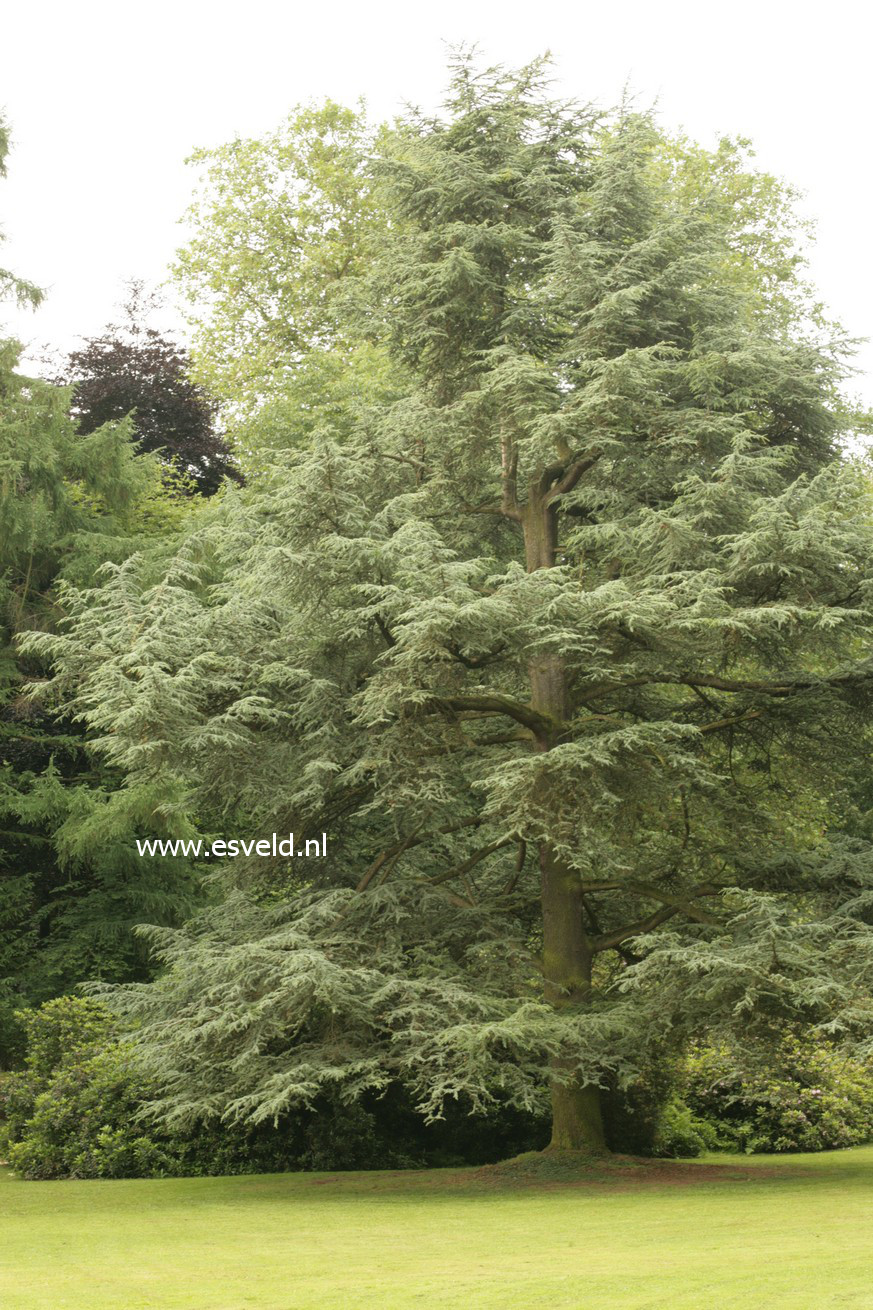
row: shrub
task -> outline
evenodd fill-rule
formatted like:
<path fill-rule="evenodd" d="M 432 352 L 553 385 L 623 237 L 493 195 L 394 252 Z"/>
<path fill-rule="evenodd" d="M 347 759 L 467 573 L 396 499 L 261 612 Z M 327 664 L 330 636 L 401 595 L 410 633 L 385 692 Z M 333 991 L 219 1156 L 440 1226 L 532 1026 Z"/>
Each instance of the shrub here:
<path fill-rule="evenodd" d="M 3 1075 L 0 1084 L 0 1148 L 15 1171 L 27 1179 L 136 1177 L 280 1171 L 295 1166 L 302 1148 L 300 1124 L 292 1121 L 275 1126 L 198 1126 L 189 1132 L 174 1133 L 143 1123 L 139 1113 L 153 1091 L 137 1068 L 129 1045 L 119 1037 L 113 1014 L 99 1002 L 75 996 L 62 996 L 34 1010 L 18 1013 L 26 1044 L 25 1068 L 19 1072 Z"/>
<path fill-rule="evenodd" d="M 747 1152 L 811 1152 L 860 1144 L 873 1139 L 873 1081 L 870 1068 L 845 1056 L 824 1038 L 785 1032 L 778 1035 L 769 1050 L 742 1054 L 725 1046 L 697 1048 L 688 1055 L 682 1096 L 698 1127 L 703 1124 L 713 1148 Z"/>
<path fill-rule="evenodd" d="M 657 1146 L 659 1129 L 664 1109 L 674 1092 L 678 1073 L 678 1063 L 675 1054 L 662 1051 L 661 1058 L 652 1061 L 643 1074 L 627 1087 L 610 1086 L 605 1089 L 602 1098 L 604 1125 L 608 1146 L 616 1152 L 647 1157 L 659 1153 Z"/>
<path fill-rule="evenodd" d="M 652 1154 L 661 1158 L 680 1158 L 695 1157 L 707 1150 L 719 1150 L 720 1140 L 717 1132 L 709 1121 L 696 1115 L 680 1096 L 674 1094 L 660 1109 L 652 1146 Z"/>
<path fill-rule="evenodd" d="M 397 1085 L 352 1105 L 326 1096 L 309 1109 L 285 1115 L 275 1124 L 243 1125 L 214 1122 L 198 1125 L 186 1132 L 172 1132 L 143 1123 L 140 1112 L 153 1091 L 137 1068 L 129 1045 L 119 1037 L 112 1013 L 96 1001 L 65 995 L 17 1016 L 26 1040 L 25 1068 L 0 1077 L 0 1151 L 19 1174 L 29 1179 L 145 1177 L 163 1175 L 214 1175 L 302 1170 L 401 1168 L 487 1163 L 546 1144 L 547 1122 L 508 1108 L 473 1117 L 464 1103 L 451 1103 L 442 1122 L 426 1125 L 406 1092 Z"/>
<path fill-rule="evenodd" d="M 669 1158 L 698 1156 L 702 1151 L 735 1151 L 747 1153 L 809 1152 L 855 1145 L 873 1139 L 873 1080 L 870 1068 L 843 1055 L 823 1037 L 782 1029 L 751 1050 L 699 1044 L 679 1060 L 665 1051 L 649 1070 L 626 1089 L 608 1089 L 603 1101 L 608 1142 L 614 1151 Z"/>
<path fill-rule="evenodd" d="M 172 1154 L 166 1142 L 141 1127 L 135 1116 L 145 1092 L 124 1044 L 116 1040 L 112 1015 L 98 1003 L 83 998 L 64 996 L 46 1003 L 38 1010 L 19 1013 L 27 1044 L 26 1067 L 20 1072 L 4 1075 L 0 1104 L 3 1118 L 0 1144 L 14 1170 L 29 1179 L 119 1177 L 151 1175 L 172 1170 Z"/>

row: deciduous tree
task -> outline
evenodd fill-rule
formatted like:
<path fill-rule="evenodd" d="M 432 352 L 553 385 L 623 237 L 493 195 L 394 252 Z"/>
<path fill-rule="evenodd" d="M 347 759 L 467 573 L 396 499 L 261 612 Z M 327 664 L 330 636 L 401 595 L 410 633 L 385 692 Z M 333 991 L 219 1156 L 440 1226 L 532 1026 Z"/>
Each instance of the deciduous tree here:
<path fill-rule="evenodd" d="M 227 478 L 240 481 L 238 465 L 216 427 L 216 405 L 204 389 L 190 378 L 188 352 L 170 337 L 147 324 L 148 303 L 142 286 L 134 283 L 126 307 L 123 324 L 110 324 L 104 333 L 70 354 L 63 382 L 73 388 L 72 412 L 81 433 L 87 435 L 107 423 L 131 417 L 132 431 L 141 452 L 155 453 L 200 493 L 211 496 Z"/>

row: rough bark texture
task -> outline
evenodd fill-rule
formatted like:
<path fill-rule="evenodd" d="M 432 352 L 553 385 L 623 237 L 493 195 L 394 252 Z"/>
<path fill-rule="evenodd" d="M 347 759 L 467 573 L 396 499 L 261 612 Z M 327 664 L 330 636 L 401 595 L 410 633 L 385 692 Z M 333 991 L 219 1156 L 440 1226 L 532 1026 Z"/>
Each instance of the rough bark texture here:
<path fill-rule="evenodd" d="M 555 1007 L 584 1005 L 590 996 L 593 950 L 584 926 L 581 883 L 577 873 L 563 864 L 547 841 L 540 848 L 541 886 L 543 921 L 544 998 Z M 552 1106 L 552 1136 L 549 1149 L 582 1150 L 601 1153 L 607 1150 L 602 1119 L 599 1088 L 591 1085 L 583 1086 L 565 1061 L 554 1061 L 551 1090 Z M 544 656 L 530 665 L 531 699 L 533 707 L 552 722 L 552 728 L 537 735 L 537 748 L 545 752 L 561 742 L 570 711 L 566 672 L 559 656 Z M 522 518 L 528 571 L 554 566 L 557 547 L 557 518 L 555 508 L 538 487 L 532 487 Z"/>

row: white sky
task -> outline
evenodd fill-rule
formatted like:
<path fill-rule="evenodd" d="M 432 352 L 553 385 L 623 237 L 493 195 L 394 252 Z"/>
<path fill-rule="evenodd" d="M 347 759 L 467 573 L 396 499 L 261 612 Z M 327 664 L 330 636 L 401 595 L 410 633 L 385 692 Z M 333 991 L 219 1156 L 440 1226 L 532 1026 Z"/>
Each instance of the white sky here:
<path fill-rule="evenodd" d="M 0 186 L 0 219 L 9 239 L 0 252 L 0 263 L 48 288 L 48 302 L 34 315 L 0 307 L 0 322 L 28 343 L 31 359 L 43 345 L 64 350 L 99 330 L 113 315 L 128 277 L 160 281 L 182 234 L 177 224 L 190 195 L 194 174 L 182 162 L 192 148 L 269 130 L 296 102 L 327 96 L 348 103 L 363 94 L 374 117 L 389 117 L 407 100 L 434 107 L 444 86 L 445 43 L 478 42 L 490 62 L 522 63 L 548 48 L 554 55 L 560 91 L 611 105 L 627 82 L 645 103 L 657 97 L 663 121 L 710 145 L 720 132 L 753 137 L 760 166 L 786 177 L 806 192 L 806 211 L 819 221 L 812 273 L 826 303 L 853 336 L 873 335 L 871 208 L 871 20 L 862 4 L 833 0 L 828 5 L 739 0 L 724 4 L 628 0 L 616 5 L 532 0 L 524 5 L 486 0 L 454 0 L 417 10 L 415 0 L 292 4 L 190 0 L 103 3 L 99 0 L 19 0 L 18 11 L 0 13 L 0 101 L 15 136 L 7 181 Z M 873 405 L 873 346 L 861 350 L 856 388 Z"/>

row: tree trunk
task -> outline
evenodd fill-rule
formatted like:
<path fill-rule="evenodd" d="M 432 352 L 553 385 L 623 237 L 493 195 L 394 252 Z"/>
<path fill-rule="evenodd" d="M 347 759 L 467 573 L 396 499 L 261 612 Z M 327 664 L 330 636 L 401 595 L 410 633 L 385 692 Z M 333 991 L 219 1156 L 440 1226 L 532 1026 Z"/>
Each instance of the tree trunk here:
<path fill-rule="evenodd" d="M 562 863 L 549 842 L 543 842 L 540 848 L 543 948 L 544 998 L 556 1008 L 583 1005 L 590 998 L 593 951 L 584 925 L 580 875 Z M 582 1084 L 568 1062 L 556 1060 L 552 1066 L 552 1136 L 549 1149 L 583 1150 L 599 1153 L 607 1151 L 601 1112 L 599 1087 Z M 537 749 L 546 752 L 561 742 L 570 711 L 566 672 L 559 655 L 547 655 L 535 659 L 530 666 L 531 698 L 533 706 L 551 720 L 555 727 L 537 739 Z M 522 517 L 528 571 L 554 566 L 557 544 L 555 508 L 533 486 Z"/>
<path fill-rule="evenodd" d="M 540 851 L 542 885 L 544 998 L 556 1008 L 584 1005 L 590 997 L 592 954 L 582 917 L 582 895 L 579 874 L 562 864 L 545 842 Z M 552 1118 L 551 1148 L 603 1152 L 607 1150 L 602 1120 L 599 1087 L 583 1084 L 571 1074 L 568 1062 L 557 1060 L 553 1062 L 554 1077 L 551 1084 Z"/>

